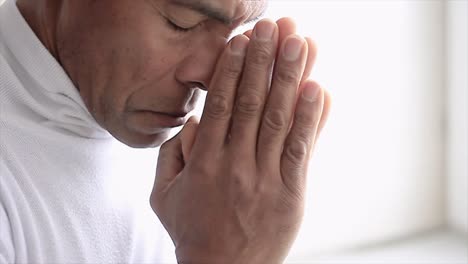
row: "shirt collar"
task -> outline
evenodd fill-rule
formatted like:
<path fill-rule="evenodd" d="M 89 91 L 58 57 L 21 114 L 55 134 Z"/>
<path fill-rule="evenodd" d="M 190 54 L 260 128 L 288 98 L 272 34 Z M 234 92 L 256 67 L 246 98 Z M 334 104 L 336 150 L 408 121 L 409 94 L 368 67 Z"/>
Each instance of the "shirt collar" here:
<path fill-rule="evenodd" d="M 79 134 L 89 137 L 108 137 L 111 135 L 102 128 L 98 124 L 89 112 L 82 99 L 80 94 L 62 67 L 41 42 L 29 26 L 17 8 L 15 0 L 0 0 L 0 38 L 6 47 L 10 52 L 38 85 L 39 89 L 44 89 L 40 93 L 45 94 L 55 102 L 60 105 L 61 109 L 65 108 L 66 115 L 60 115 L 52 112 L 47 118 L 67 126 L 67 129 L 73 129 Z"/>

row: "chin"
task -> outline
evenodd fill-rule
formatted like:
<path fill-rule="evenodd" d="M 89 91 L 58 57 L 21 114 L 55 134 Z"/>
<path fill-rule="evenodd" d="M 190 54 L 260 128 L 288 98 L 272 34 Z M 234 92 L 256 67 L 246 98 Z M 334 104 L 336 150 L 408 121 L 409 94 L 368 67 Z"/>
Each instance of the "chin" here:
<path fill-rule="evenodd" d="M 115 135 L 111 133 L 116 139 L 132 148 L 153 148 L 161 146 L 164 142 L 168 140 L 170 133 L 170 129 L 165 131 L 153 134 L 130 133 L 123 135 Z"/>

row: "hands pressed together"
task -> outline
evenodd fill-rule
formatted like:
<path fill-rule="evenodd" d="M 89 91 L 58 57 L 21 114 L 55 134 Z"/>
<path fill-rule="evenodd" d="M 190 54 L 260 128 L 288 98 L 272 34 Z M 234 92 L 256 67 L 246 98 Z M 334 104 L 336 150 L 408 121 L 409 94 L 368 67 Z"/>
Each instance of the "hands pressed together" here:
<path fill-rule="evenodd" d="M 151 205 L 174 242 L 179 263 L 281 263 L 286 256 L 298 232 L 303 215 L 308 161 L 318 136 L 324 125 L 330 108 L 330 95 L 316 83 L 307 79 L 311 71 L 316 55 L 316 48 L 311 40 L 296 35 L 294 23 L 289 19 L 282 19 L 276 22 L 266 20 L 259 21 L 253 31 L 234 37 L 226 47 L 219 60 L 208 91 L 205 108 L 199 124 L 195 119 L 190 119 L 179 134 L 164 144 L 160 150 L 155 183 L 151 197 Z"/>

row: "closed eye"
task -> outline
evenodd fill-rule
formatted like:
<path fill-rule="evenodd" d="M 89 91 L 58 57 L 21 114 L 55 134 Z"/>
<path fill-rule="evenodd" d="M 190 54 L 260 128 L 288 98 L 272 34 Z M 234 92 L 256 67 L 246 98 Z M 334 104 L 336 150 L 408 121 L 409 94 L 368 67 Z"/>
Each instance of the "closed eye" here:
<path fill-rule="evenodd" d="M 165 19 L 169 27 L 175 31 L 180 32 L 181 32 L 185 33 L 190 31 L 194 29 L 198 26 L 198 24 L 192 27 L 186 28 L 180 26 L 173 22 L 169 19 L 165 17 Z"/>

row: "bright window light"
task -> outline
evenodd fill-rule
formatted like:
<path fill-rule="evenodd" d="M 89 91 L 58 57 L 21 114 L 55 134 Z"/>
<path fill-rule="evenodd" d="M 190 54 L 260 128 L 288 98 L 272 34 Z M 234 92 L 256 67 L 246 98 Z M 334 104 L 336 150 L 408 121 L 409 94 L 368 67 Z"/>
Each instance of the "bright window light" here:
<path fill-rule="evenodd" d="M 318 45 L 318 57 L 311 79 L 316 80 L 333 95 L 333 105 L 329 121 L 321 137 L 310 165 L 306 213 L 300 233 L 286 263 L 309 263 L 311 256 L 382 243 L 408 237 L 441 227 L 446 225 L 445 131 L 446 41 L 446 3 L 442 1 L 328 1 L 307 1 L 275 0 L 270 2 L 266 17 L 276 19 L 286 16 L 292 17 L 297 21 L 299 33 L 313 38 Z"/>
<path fill-rule="evenodd" d="M 319 54 L 315 70 L 311 78 L 319 82 L 333 94 L 334 102 L 329 122 L 320 140 L 314 157 L 310 165 L 307 209 L 302 230 L 290 256 L 292 260 L 320 252 L 355 247 L 381 241 L 390 240 L 431 229 L 444 224 L 444 185 L 442 177 L 443 167 L 443 107 L 442 88 L 444 84 L 443 21 L 442 3 L 438 1 L 271 1 L 269 17 L 291 16 L 297 20 L 299 33 L 310 36 L 318 43 Z"/>

